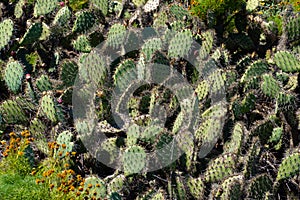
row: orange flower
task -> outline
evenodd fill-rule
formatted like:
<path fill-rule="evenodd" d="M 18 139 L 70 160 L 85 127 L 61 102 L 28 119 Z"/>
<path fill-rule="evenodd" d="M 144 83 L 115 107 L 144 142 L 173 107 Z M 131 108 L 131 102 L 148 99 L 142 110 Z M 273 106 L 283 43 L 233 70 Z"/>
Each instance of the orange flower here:
<path fill-rule="evenodd" d="M 17 135 L 13 132 L 12 132 L 8 135 L 11 137 L 15 137 Z"/>
<path fill-rule="evenodd" d="M 88 188 L 92 188 L 92 184 L 88 184 Z"/>
<path fill-rule="evenodd" d="M 54 184 L 50 184 L 49 188 L 50 186 L 50 189 L 53 189 L 54 188 Z"/>
<path fill-rule="evenodd" d="M 38 183 L 39 185 L 40 180 L 38 179 L 35 180 L 37 185 Z"/>
<path fill-rule="evenodd" d="M 79 191 L 83 191 L 83 187 L 79 187 L 78 189 Z"/>
<path fill-rule="evenodd" d="M 23 156 L 24 154 L 24 152 L 19 151 L 18 154 L 19 156 Z"/>
<path fill-rule="evenodd" d="M 66 148 L 66 144 L 62 144 L 62 148 L 66 149 L 64 148 Z"/>
<path fill-rule="evenodd" d="M 0 145 L 4 145 L 2 146 L 6 145 L 6 140 L 5 142 L 4 140 L 0 142 L 2 144 Z"/>

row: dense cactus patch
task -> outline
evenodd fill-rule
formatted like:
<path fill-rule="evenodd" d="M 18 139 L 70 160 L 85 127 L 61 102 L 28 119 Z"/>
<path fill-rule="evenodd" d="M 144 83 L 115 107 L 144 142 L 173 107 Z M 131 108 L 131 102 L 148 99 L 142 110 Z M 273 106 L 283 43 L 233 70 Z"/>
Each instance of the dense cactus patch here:
<path fill-rule="evenodd" d="M 300 18 L 298 1 L 240 0 L 236 1 L 222 0 L 162 1 L 152 0 L 117 1 L 109 0 L 5 0 L 0 2 L 0 199 L 195 199 L 297 199 L 300 192 L 300 109 L 299 104 L 300 86 Z"/>

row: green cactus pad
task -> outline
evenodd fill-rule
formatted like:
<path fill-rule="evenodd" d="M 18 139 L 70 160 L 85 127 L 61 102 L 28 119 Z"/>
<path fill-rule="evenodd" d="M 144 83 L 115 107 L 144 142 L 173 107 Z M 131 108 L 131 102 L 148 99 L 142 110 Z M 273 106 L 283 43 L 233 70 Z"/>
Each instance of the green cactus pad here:
<path fill-rule="evenodd" d="M 23 14 L 23 7 L 26 3 L 25 0 L 19 0 L 16 5 L 14 10 L 14 14 L 17 19 L 20 18 Z"/>
<path fill-rule="evenodd" d="M 29 27 L 24 35 L 19 42 L 21 46 L 31 45 L 31 44 L 35 42 L 41 37 L 43 30 L 43 28 L 42 23 L 34 23 Z"/>
<path fill-rule="evenodd" d="M 74 143 L 72 141 L 73 134 L 69 131 L 65 131 L 61 133 L 60 133 L 56 139 L 56 141 L 59 146 L 55 153 L 55 156 L 57 156 L 61 158 L 66 156 L 67 154 L 72 152 L 72 150 Z"/>
<path fill-rule="evenodd" d="M 61 66 L 60 80 L 62 80 L 65 87 L 68 87 L 73 85 L 77 75 L 78 71 L 78 67 L 76 63 L 74 61 L 70 60 L 64 60 Z"/>
<path fill-rule="evenodd" d="M 201 46 L 201 48 L 199 52 L 199 58 L 203 60 L 207 58 L 207 57 L 210 53 L 213 47 L 215 34 L 214 31 L 210 30 L 209 30 L 205 32 L 204 32 L 202 37 L 203 39 Z"/>
<path fill-rule="evenodd" d="M 26 116 L 24 111 L 20 105 L 15 101 L 11 100 L 5 100 L 1 105 L 0 113 L 2 114 L 2 117 L 5 122 L 9 124 L 20 123 L 24 122 L 28 120 L 27 116 Z"/>
<path fill-rule="evenodd" d="M 177 198 L 177 199 L 182 200 L 186 199 L 186 192 L 187 194 L 183 180 L 180 176 L 176 176 L 175 180 L 176 186 L 176 193 L 175 191 Z"/>
<path fill-rule="evenodd" d="M 184 17 L 189 18 L 191 17 L 190 12 L 189 14 L 188 10 L 185 9 L 181 6 L 174 4 L 169 8 L 169 10 L 171 15 L 177 20 L 184 20 Z"/>
<path fill-rule="evenodd" d="M 17 93 L 19 92 L 22 84 L 23 75 L 24 73 L 22 65 L 17 61 L 9 61 L 5 69 L 4 74 L 4 80 L 9 90 L 16 94 Z"/>
<path fill-rule="evenodd" d="M 163 128 L 156 125 L 151 125 L 153 126 L 148 126 L 140 135 L 140 139 L 145 142 L 155 143 L 153 142 L 155 141 L 157 136 L 162 132 Z"/>
<path fill-rule="evenodd" d="M 43 96 L 40 103 L 41 109 L 43 113 L 47 118 L 53 122 L 56 122 L 57 120 L 57 115 L 55 107 L 55 104 L 52 97 L 50 95 L 47 95 Z"/>
<path fill-rule="evenodd" d="M 95 176 L 91 176 L 87 178 L 86 177 L 84 184 L 84 191 L 86 191 L 87 195 L 83 195 L 87 198 L 90 199 L 96 198 L 94 199 L 103 199 L 105 198 L 107 194 L 107 190 L 105 184 L 105 182 L 99 178 Z"/>
<path fill-rule="evenodd" d="M 103 83 L 103 81 L 106 76 L 106 66 L 104 61 L 103 60 L 97 53 L 91 52 L 85 56 L 83 61 L 79 66 L 79 74 L 82 79 L 89 82 L 92 82 L 93 85 L 98 86 L 98 85 Z"/>
<path fill-rule="evenodd" d="M 89 41 L 88 37 L 85 35 L 79 35 L 76 40 L 73 41 L 73 45 L 74 49 L 79 50 L 77 51 L 88 53 L 90 52 L 92 48 Z"/>
<path fill-rule="evenodd" d="M 200 178 L 195 178 L 189 177 L 187 180 L 187 187 L 188 187 L 191 194 L 194 198 L 195 199 L 202 199 L 204 198 L 205 186 L 202 178 L 198 177 Z"/>
<path fill-rule="evenodd" d="M 184 31 L 177 33 L 171 40 L 168 49 L 168 56 L 172 58 L 183 57 L 187 55 L 188 55 L 189 51 L 190 51 L 193 40 L 192 39 L 192 34 L 190 30 L 184 30 Z"/>
<path fill-rule="evenodd" d="M 286 179 L 298 174 L 299 176 L 300 168 L 300 153 L 298 152 L 296 152 L 292 154 L 285 157 L 279 167 L 276 179 L 276 181 L 280 181 L 284 179 Z"/>
<path fill-rule="evenodd" d="M 224 151 L 228 153 L 234 153 L 238 154 L 240 151 L 243 143 L 244 131 L 244 126 L 239 122 L 235 124 L 233 129 L 230 141 L 226 142 L 224 146 Z"/>
<path fill-rule="evenodd" d="M 40 120 L 38 118 L 34 118 L 30 123 L 29 131 L 30 133 L 35 139 L 34 143 L 37 147 L 40 150 L 44 153 L 47 154 L 49 153 L 49 149 L 47 147 L 47 142 L 46 137 L 44 134 L 47 128 L 45 124 Z"/>
<path fill-rule="evenodd" d="M 95 25 L 96 21 L 95 17 L 93 13 L 88 11 L 80 11 L 75 14 L 76 18 L 75 22 L 74 23 L 74 27 L 73 25 L 72 31 L 78 33 L 85 33 L 91 28 Z"/>
<path fill-rule="evenodd" d="M 272 181 L 270 177 L 266 174 L 260 174 L 250 179 L 247 189 L 247 198 L 252 199 L 264 199 L 265 196 L 267 192 L 271 190 L 272 186 Z"/>
<path fill-rule="evenodd" d="M 109 163 L 112 164 L 117 159 L 119 155 L 118 152 L 119 154 L 117 143 L 117 138 L 115 137 L 114 137 L 106 139 L 101 145 L 101 148 L 108 153 L 109 157 Z"/>
<path fill-rule="evenodd" d="M 245 72 L 241 78 L 241 82 L 244 83 L 250 81 L 254 77 L 259 76 L 267 72 L 268 70 L 268 66 L 264 61 L 260 60 L 256 61 L 247 67 L 246 71 Z"/>
<path fill-rule="evenodd" d="M 35 83 L 37 88 L 42 92 L 45 91 L 52 90 L 52 88 L 53 88 L 49 78 L 47 75 L 41 75 L 36 81 Z"/>
<path fill-rule="evenodd" d="M 137 75 L 138 74 L 134 73 L 135 68 L 135 64 L 133 60 L 129 59 L 128 59 L 124 61 L 117 67 L 117 68 L 113 76 L 114 82 L 117 88 L 121 91 L 125 91 L 129 84 L 130 85 L 134 79 L 136 81 Z"/>
<path fill-rule="evenodd" d="M 108 34 L 107 39 L 106 41 L 108 46 L 113 48 L 116 49 L 120 47 L 124 42 L 126 37 L 126 29 L 124 25 L 120 24 L 117 23 L 117 24 L 112 25 L 110 29 L 109 30 Z"/>
<path fill-rule="evenodd" d="M 236 176 L 232 176 L 224 180 L 219 189 L 215 197 L 220 199 L 223 200 L 231 199 L 232 200 L 237 200 L 241 199 L 243 183 L 243 176 L 241 175 L 234 175 Z"/>
<path fill-rule="evenodd" d="M 101 10 L 104 15 L 106 16 L 108 12 L 109 2 L 108 0 L 91 0 L 90 2 L 97 8 Z"/>
<path fill-rule="evenodd" d="M 10 19 L 7 19 L 3 20 L 0 24 L 0 49 L 4 48 L 9 42 L 12 36 L 13 36 L 14 24 L 12 20 Z"/>
<path fill-rule="evenodd" d="M 126 182 L 125 181 L 125 176 L 121 174 L 122 175 L 119 175 L 114 178 L 109 182 L 107 186 L 107 190 L 109 194 L 115 192 L 119 192 L 124 189 L 124 186 Z"/>
<path fill-rule="evenodd" d="M 255 164 L 256 166 L 256 162 L 261 152 L 261 146 L 258 138 L 256 137 L 254 137 L 251 142 L 251 145 L 248 151 L 246 156 L 243 158 L 244 166 L 243 173 L 246 179 L 252 176 L 255 172 L 257 170 Z"/>
<path fill-rule="evenodd" d="M 155 51 L 161 50 L 162 46 L 162 42 L 161 39 L 157 38 L 153 38 L 148 40 L 143 44 L 141 51 L 141 52 L 145 54 L 146 62 L 148 62 L 152 57 Z"/>
<path fill-rule="evenodd" d="M 57 12 L 53 21 L 53 25 L 65 26 L 69 21 L 71 17 L 71 13 L 72 14 L 70 10 L 67 6 L 62 7 L 58 12 Z"/>
<path fill-rule="evenodd" d="M 47 14 L 51 12 L 57 7 L 59 6 L 57 0 L 37 0 L 34 7 L 34 14 L 33 12 L 34 17 L 38 17 L 38 16 Z"/>
<path fill-rule="evenodd" d="M 280 51 L 274 54 L 274 60 L 276 64 L 282 71 L 287 72 L 299 72 L 300 70 L 300 63 L 299 59 L 298 59 L 291 53 L 287 51 Z"/>
<path fill-rule="evenodd" d="M 299 31 L 300 27 L 300 16 L 298 15 L 294 17 L 292 17 L 290 18 L 286 25 L 287 35 L 288 35 L 288 39 L 291 41 L 299 40 L 300 39 L 300 35 Z"/>
<path fill-rule="evenodd" d="M 265 74 L 261 76 L 263 77 L 262 78 L 261 89 L 264 95 L 269 96 L 267 97 L 275 98 L 277 96 L 281 89 L 279 84 L 278 83 L 273 77 L 273 76 L 269 74 Z"/>
<path fill-rule="evenodd" d="M 122 157 L 123 164 L 124 170 L 125 175 L 128 175 L 141 172 L 145 167 L 146 165 L 146 154 L 145 150 L 142 147 L 134 145 L 129 147 L 128 147 L 123 154 Z"/>
<path fill-rule="evenodd" d="M 205 99 L 209 93 L 209 88 L 208 81 L 206 80 L 204 80 L 200 82 L 197 87 L 195 91 L 197 94 L 198 100 L 201 101 Z"/>
<path fill-rule="evenodd" d="M 205 177 L 205 181 L 208 182 L 215 182 L 219 181 L 228 176 L 233 174 L 235 170 L 236 163 L 236 159 L 237 159 L 235 154 L 223 154 L 211 161 L 208 166 L 204 175 Z"/>

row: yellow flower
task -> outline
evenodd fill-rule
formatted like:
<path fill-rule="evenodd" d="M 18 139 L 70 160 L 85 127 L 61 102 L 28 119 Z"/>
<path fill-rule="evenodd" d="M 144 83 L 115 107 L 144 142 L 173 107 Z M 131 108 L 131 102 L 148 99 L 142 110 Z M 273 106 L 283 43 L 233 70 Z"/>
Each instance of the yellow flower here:
<path fill-rule="evenodd" d="M 24 152 L 19 151 L 18 154 L 19 156 L 23 156 L 24 154 Z"/>

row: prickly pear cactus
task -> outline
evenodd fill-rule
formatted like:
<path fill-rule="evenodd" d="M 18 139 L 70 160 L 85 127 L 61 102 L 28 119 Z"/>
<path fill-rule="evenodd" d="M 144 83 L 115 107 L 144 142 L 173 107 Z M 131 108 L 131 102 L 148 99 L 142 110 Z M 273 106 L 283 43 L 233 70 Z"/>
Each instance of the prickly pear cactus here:
<path fill-rule="evenodd" d="M 25 114 L 24 110 L 22 108 L 16 101 L 12 100 L 5 100 L 1 105 L 1 114 L 4 121 L 9 124 L 20 123 L 27 121 L 28 118 L 27 117 Z"/>
<path fill-rule="evenodd" d="M 13 93 L 17 93 L 20 91 L 22 83 L 24 73 L 22 65 L 17 61 L 10 61 L 7 65 L 4 72 L 4 80 L 7 86 Z"/>
<path fill-rule="evenodd" d="M 211 161 L 206 170 L 205 174 L 204 174 L 206 183 L 207 182 L 215 182 L 219 181 L 228 176 L 233 174 L 235 170 L 236 162 L 236 155 L 232 154 L 224 154 Z"/>
<path fill-rule="evenodd" d="M 191 47 L 193 41 L 192 38 L 192 34 L 190 30 L 185 30 L 183 31 L 178 33 L 171 39 L 170 44 L 168 48 L 168 56 L 171 58 L 183 57 L 187 55 L 188 54 Z"/>
<path fill-rule="evenodd" d="M 46 136 L 43 134 L 45 133 L 47 128 L 45 124 L 39 119 L 38 118 L 34 118 L 30 123 L 29 131 L 31 134 L 35 139 L 34 143 L 37 147 L 40 150 L 44 153 L 48 155 L 49 155 L 49 150 L 47 147 L 47 143 Z"/>
<path fill-rule="evenodd" d="M 10 19 L 7 19 L 3 20 L 0 24 L 0 49 L 4 48 L 9 42 L 13 34 L 14 26 L 14 24 L 12 20 Z"/>
<path fill-rule="evenodd" d="M 278 170 L 277 174 L 276 181 L 280 181 L 284 179 L 286 179 L 293 176 L 297 174 L 299 174 L 300 168 L 300 153 L 298 152 L 296 152 L 292 154 L 285 157 L 279 167 Z"/>
<path fill-rule="evenodd" d="M 54 89 L 53 88 L 49 78 L 47 75 L 41 75 L 36 81 L 35 83 L 37 88 L 42 92 L 50 90 Z"/>
<path fill-rule="evenodd" d="M 42 23 L 34 23 L 29 27 L 27 31 L 21 39 L 19 43 L 23 46 L 29 45 L 37 41 L 42 36 L 43 28 Z"/>
<path fill-rule="evenodd" d="M 55 156 L 58 156 L 60 158 L 64 157 L 72 152 L 72 150 L 74 143 L 72 141 L 73 134 L 69 131 L 64 131 L 58 135 L 56 139 L 56 141 L 59 146 L 59 147 L 55 152 Z"/>
<path fill-rule="evenodd" d="M 300 62 L 298 58 L 288 51 L 278 51 L 274 56 L 274 60 L 276 64 L 279 68 L 285 72 L 299 72 L 300 70 Z"/>
<path fill-rule="evenodd" d="M 107 190 L 105 184 L 105 182 L 99 178 L 95 176 L 91 176 L 87 178 L 86 177 L 84 184 L 84 188 L 83 188 L 86 193 L 87 194 L 83 196 L 89 199 L 101 199 L 105 198 L 107 194 Z"/>
<path fill-rule="evenodd" d="M 70 10 L 67 6 L 62 7 L 58 12 L 57 12 L 53 21 L 53 25 L 64 26 L 68 23 L 69 20 L 72 15 L 71 11 Z"/>
<path fill-rule="evenodd" d="M 92 48 L 89 41 L 87 36 L 85 35 L 82 35 L 78 36 L 76 40 L 73 41 L 73 45 L 74 49 L 78 50 L 78 51 L 87 53 L 91 51 Z"/>
<path fill-rule="evenodd" d="M 92 12 L 86 11 L 80 11 L 76 13 L 76 19 L 73 26 L 72 31 L 78 33 L 85 33 L 91 28 L 95 25 L 96 20 L 94 14 Z"/>
<path fill-rule="evenodd" d="M 271 190 L 272 186 L 272 181 L 270 177 L 266 174 L 261 174 L 254 177 L 249 181 L 247 189 L 247 196 L 248 198 L 263 199 L 266 195 L 267 192 Z"/>
<path fill-rule="evenodd" d="M 47 95 L 43 96 L 40 103 L 41 109 L 42 113 L 43 111 L 44 116 L 45 116 L 50 120 L 55 123 L 56 121 L 57 123 L 58 117 L 57 119 L 57 114 L 54 101 L 52 97 L 50 95 Z"/>
<path fill-rule="evenodd" d="M 33 15 L 36 17 L 38 17 L 38 16 L 47 14 L 51 12 L 57 7 L 58 7 L 58 1 L 56 0 L 37 0 L 34 7 L 34 11 Z"/>
<path fill-rule="evenodd" d="M 108 13 L 109 1 L 107 0 L 91 0 L 91 4 L 95 6 L 96 8 L 100 9 L 104 16 L 105 14 L 105 17 Z"/>
<path fill-rule="evenodd" d="M 187 180 L 187 186 L 190 192 L 194 199 L 202 199 L 204 197 L 205 187 L 203 180 L 201 177 L 197 178 L 195 178 L 189 177 Z"/>
<path fill-rule="evenodd" d="M 109 31 L 108 34 L 106 42 L 108 46 L 113 48 L 116 49 L 120 47 L 124 42 L 126 38 L 126 30 L 125 26 L 117 23 L 117 24 L 112 25 L 112 26 Z"/>
<path fill-rule="evenodd" d="M 124 170 L 125 175 L 128 175 L 141 172 L 146 166 L 146 154 L 145 150 L 142 147 L 135 145 L 128 147 L 124 152 L 122 156 L 122 158 Z"/>

